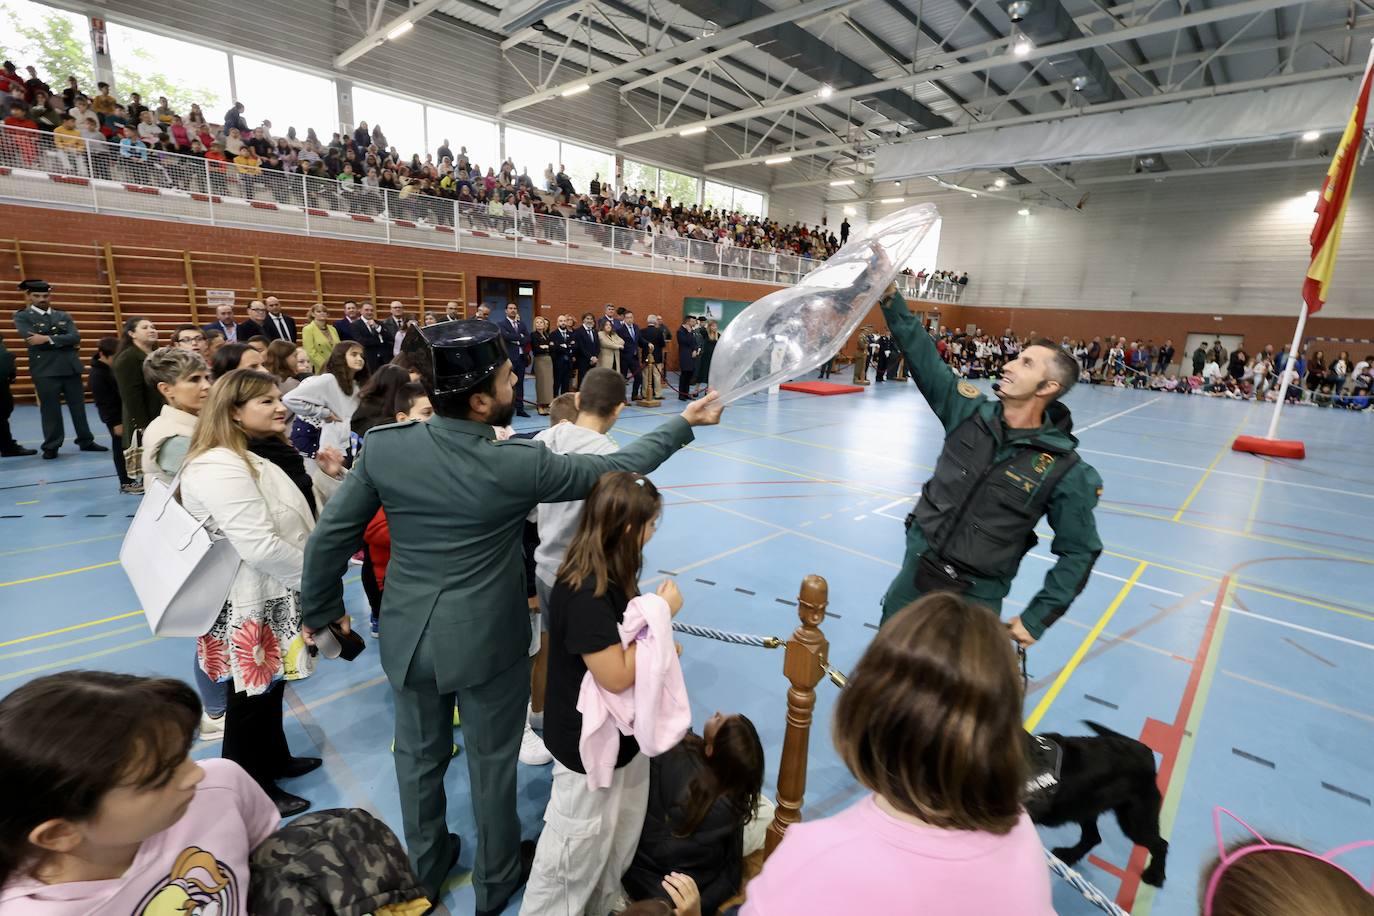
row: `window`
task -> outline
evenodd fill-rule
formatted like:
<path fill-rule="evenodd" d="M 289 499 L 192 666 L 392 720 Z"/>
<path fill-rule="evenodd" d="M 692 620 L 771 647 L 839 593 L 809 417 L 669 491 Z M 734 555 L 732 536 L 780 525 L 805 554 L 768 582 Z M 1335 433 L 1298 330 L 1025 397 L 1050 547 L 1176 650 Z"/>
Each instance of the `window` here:
<path fill-rule="evenodd" d="M 660 169 L 658 193 L 660 202 L 670 196 L 674 203 L 689 206 L 697 202 L 700 191 L 701 179 L 691 176 L 670 171 L 666 169 Z"/>
<path fill-rule="evenodd" d="M 55 92 L 60 94 L 65 87 L 68 76 L 75 76 L 82 90 L 92 95 L 96 92 L 90 50 L 87 17 L 22 0 L 0 0 L 0 56 L 16 63 L 22 76 L 26 65 L 32 65 Z"/>
<path fill-rule="evenodd" d="M 763 194 L 749 191 L 736 187 L 734 194 L 734 200 L 733 209 L 748 215 L 763 216 Z"/>
<path fill-rule="evenodd" d="M 167 97 L 173 110 L 184 115 L 193 103 L 199 104 L 208 123 L 220 123 L 231 102 L 228 54 L 214 49 L 110 22 L 107 27 L 114 78 L 112 93 L 124 103 L 131 92 L 139 92 L 146 107 L 155 108 L 161 95 Z M 250 124 L 260 123 L 262 116 L 249 109 L 244 114 Z"/>
<path fill-rule="evenodd" d="M 333 80 L 234 54 L 233 61 L 237 99 L 245 105 L 245 117 L 255 126 L 265 120 L 271 121 L 273 136 L 284 137 L 289 127 L 295 127 L 299 138 L 304 140 L 308 128 L 313 128 L 326 143 L 339 122 Z"/>
<path fill-rule="evenodd" d="M 735 189 L 731 186 L 707 180 L 704 184 L 703 201 L 703 207 L 730 212 L 733 206 L 733 196 Z"/>
<path fill-rule="evenodd" d="M 556 173 L 559 164 L 560 146 L 559 141 L 554 138 L 512 127 L 506 127 L 506 156 L 513 160 L 517 170 L 525 168 L 537 188 L 545 188 L 544 170 L 551 165 Z"/>
<path fill-rule="evenodd" d="M 437 151 L 440 145 L 447 139 L 456 159 L 461 148 L 466 147 L 470 162 L 481 167 L 484 174 L 486 167 L 499 167 L 499 131 L 495 122 L 444 109 L 426 106 L 428 146 L 427 151 L 435 156 L 435 165 L 439 164 Z"/>
<path fill-rule="evenodd" d="M 560 160 L 576 191 L 583 194 L 587 193 L 590 183 L 594 177 L 599 176 L 599 181 L 604 185 L 613 183 L 614 169 L 614 155 L 608 152 L 567 143 L 561 143 Z"/>
<path fill-rule="evenodd" d="M 623 188 L 635 194 L 642 190 L 646 195 L 653 196 L 657 193 L 660 170 L 656 167 L 626 159 L 623 164 Z"/>
<path fill-rule="evenodd" d="M 358 126 L 358 122 L 366 122 L 370 131 L 380 126 L 389 147 L 395 147 L 404 162 L 408 162 L 412 155 L 419 154 L 423 163 L 426 150 L 424 123 L 424 106 L 416 102 L 355 85 L 352 91 L 353 110 L 355 123 L 349 126 L 351 131 Z"/>

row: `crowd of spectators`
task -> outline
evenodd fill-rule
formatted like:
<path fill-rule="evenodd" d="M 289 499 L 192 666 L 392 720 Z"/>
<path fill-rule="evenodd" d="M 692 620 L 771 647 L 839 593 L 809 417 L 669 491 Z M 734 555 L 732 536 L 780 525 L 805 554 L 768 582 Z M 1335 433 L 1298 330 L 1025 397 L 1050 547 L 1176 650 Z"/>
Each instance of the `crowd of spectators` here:
<path fill-rule="evenodd" d="M 70 76 L 62 93 L 55 93 L 30 66 L 25 80 L 10 62 L 5 62 L 0 84 L 5 100 L 5 126 L 52 134 L 51 142 L 36 142 L 35 135 L 7 131 L 1 151 L 7 160 L 33 167 L 43 163 L 58 171 L 204 193 L 227 194 L 371 215 L 383 213 L 385 191 L 395 192 L 388 208 L 396 215 L 451 226 L 457 203 L 474 225 L 541 235 L 538 216 L 563 217 L 602 226 L 641 231 L 668 240 L 696 241 L 817 260 L 831 256 L 842 244 L 832 231 L 822 226 L 784 225 L 777 220 L 660 197 L 653 189 L 614 188 L 611 181 L 596 174 L 584 189 L 577 189 L 562 164 L 548 163 L 535 177 L 508 158 L 500 163 L 478 163 L 461 144 L 455 151 L 446 137 L 435 151 L 403 153 L 389 143 L 381 125 L 364 122 L 324 139 L 311 127 L 301 136 L 293 125 L 279 135 L 269 119 L 251 126 L 243 103 L 236 102 L 213 124 L 195 103 L 184 113 L 175 111 L 164 96 L 151 105 L 134 92 L 121 99 L 102 81 L 92 97 Z M 286 181 L 283 176 L 306 175 L 314 181 Z M 205 160 L 204 168 L 187 156 Z"/>

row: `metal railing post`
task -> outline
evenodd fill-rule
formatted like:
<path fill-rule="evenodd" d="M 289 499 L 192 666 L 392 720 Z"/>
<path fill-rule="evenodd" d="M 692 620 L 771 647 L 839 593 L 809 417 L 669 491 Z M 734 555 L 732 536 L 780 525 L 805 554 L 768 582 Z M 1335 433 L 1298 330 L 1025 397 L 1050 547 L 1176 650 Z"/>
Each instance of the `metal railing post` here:
<path fill-rule="evenodd" d="M 386 242 L 389 246 L 392 242 L 391 235 L 391 220 L 389 202 L 390 192 L 384 191 L 383 196 L 383 201 L 384 207 L 382 216 L 385 222 L 385 230 Z"/>
<path fill-rule="evenodd" d="M 83 146 L 87 165 L 86 174 L 89 190 L 92 200 L 92 206 L 93 212 L 99 213 L 99 203 L 95 183 L 95 174 L 89 140 L 83 140 Z"/>
<path fill-rule="evenodd" d="M 455 244 L 455 251 L 461 252 L 461 233 L 460 220 L 461 212 L 459 202 L 456 198 L 452 202 L 453 219 L 452 222 L 454 232 Z"/>
<path fill-rule="evenodd" d="M 301 196 L 302 206 L 305 217 L 305 228 L 307 236 L 311 236 L 312 234 L 310 207 L 308 196 L 308 187 L 305 173 L 301 172 L 299 175 L 301 187 Z"/>
<path fill-rule="evenodd" d="M 205 173 L 205 184 L 207 203 L 209 211 L 209 219 L 212 226 L 215 226 L 214 203 L 214 187 L 211 178 L 211 169 L 209 164 L 210 160 L 206 159 L 201 161 L 203 162 Z"/>

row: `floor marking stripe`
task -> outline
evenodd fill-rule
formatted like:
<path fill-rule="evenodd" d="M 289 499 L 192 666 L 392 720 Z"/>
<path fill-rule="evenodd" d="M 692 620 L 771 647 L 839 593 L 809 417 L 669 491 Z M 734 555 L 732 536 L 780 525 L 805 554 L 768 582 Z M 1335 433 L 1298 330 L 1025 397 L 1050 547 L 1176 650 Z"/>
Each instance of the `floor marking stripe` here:
<path fill-rule="evenodd" d="M 1250 417 L 1246 416 L 1242 418 L 1228 437 L 1228 441 L 1222 447 L 1206 468 L 1202 475 L 1172 518 L 1173 522 L 1179 522 L 1182 518 L 1184 513 L 1201 491 L 1204 485 L 1221 459 L 1231 451 L 1230 442 L 1244 427 Z"/>
<path fill-rule="evenodd" d="M 19 644 L 94 626 L 106 623 L 125 619 L 143 614 L 143 610 L 136 610 L 90 621 L 0 642 L 0 648 Z"/>
<path fill-rule="evenodd" d="M 1025 728 L 1032 733 L 1058 696 L 1069 679 L 1132 589 L 1136 582 L 1149 566 L 1147 562 L 1141 561 L 1093 627 L 1084 638 L 1074 653 L 1025 722 Z"/>
<path fill-rule="evenodd" d="M 1232 671 L 1223 669 L 1221 673 L 1231 678 L 1253 686 L 1265 689 L 1282 695 L 1361 720 L 1368 723 L 1374 724 L 1374 715 L 1369 714 L 1314 697 Z"/>
<path fill-rule="evenodd" d="M 1261 465 L 1261 471 L 1249 509 L 1245 526 L 1243 530 L 1247 534 L 1253 533 L 1253 527 L 1260 505 L 1264 482 L 1269 465 L 1266 463 Z"/>
<path fill-rule="evenodd" d="M 1336 663 L 1329 660 L 1307 648 L 1289 637 L 1284 637 L 1283 641 L 1299 651 L 1309 656 L 1319 662 L 1333 668 L 1338 667 Z"/>
<path fill-rule="evenodd" d="M 1232 751 L 1234 755 L 1258 764 L 1272 769 L 1276 769 L 1276 765 L 1274 762 L 1234 747 L 1233 746 Z"/>
<path fill-rule="evenodd" d="M 1321 784 L 1323 788 L 1340 795 L 1361 802 L 1366 805 L 1374 805 L 1370 798 L 1358 794 L 1326 782 L 1322 780 Z"/>
<path fill-rule="evenodd" d="M 118 560 L 106 562 L 37 576 L 0 583 L 0 587 L 14 586 L 36 582 L 115 566 L 119 564 Z"/>
<path fill-rule="evenodd" d="M 154 636 L 148 638 L 127 643 L 72 658 L 66 658 L 13 672 L 0 675 L 0 682 L 14 680 L 32 674 L 57 668 L 69 667 L 77 663 L 86 661 L 118 652 L 143 646 L 158 641 L 159 637 Z"/>
<path fill-rule="evenodd" d="M 1161 395 L 1130 408 L 1112 414 L 1081 427 L 1075 429 L 1075 434 L 1080 435 L 1085 432 L 1146 407 L 1158 401 L 1162 400 L 1164 396 Z"/>
<path fill-rule="evenodd" d="M 0 660 L 39 654 L 65 648 L 76 645 L 92 642 L 140 630 L 147 632 L 146 624 L 141 623 L 61 642 L 48 644 L 33 648 L 17 650 L 0 654 Z"/>

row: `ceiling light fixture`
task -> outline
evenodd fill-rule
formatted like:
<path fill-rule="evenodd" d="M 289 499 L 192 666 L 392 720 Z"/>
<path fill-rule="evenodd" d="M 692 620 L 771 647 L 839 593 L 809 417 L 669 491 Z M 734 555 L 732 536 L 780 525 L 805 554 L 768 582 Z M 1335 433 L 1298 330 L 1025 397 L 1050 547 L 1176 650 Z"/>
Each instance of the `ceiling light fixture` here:
<path fill-rule="evenodd" d="M 1321 132 L 1316 130 L 1309 130 L 1302 134 L 1301 139 L 1305 142 L 1313 142 L 1319 139 L 1321 135 Z"/>
<path fill-rule="evenodd" d="M 387 40 L 395 40 L 402 36 L 413 29 L 414 25 L 412 20 L 407 20 L 392 28 L 386 35 Z"/>
<path fill-rule="evenodd" d="M 1007 183 L 1006 179 L 1002 178 L 997 178 L 993 183 L 995 188 L 999 190 L 1005 188 Z"/>
<path fill-rule="evenodd" d="M 563 97 L 569 97 L 577 95 L 590 90 L 591 87 L 589 83 L 582 83 L 568 88 L 559 94 Z"/>
<path fill-rule="evenodd" d="M 784 164 L 792 161 L 792 157 L 789 155 L 781 155 L 765 159 L 765 165 L 775 165 Z"/>
<path fill-rule="evenodd" d="M 852 185 L 855 183 L 855 179 L 841 179 L 839 180 L 834 180 L 829 182 L 829 186 L 834 187 L 840 187 Z"/>
<path fill-rule="evenodd" d="M 893 197 L 891 198 L 884 198 L 880 200 L 880 203 L 885 204 L 889 204 L 902 203 L 905 199 L 902 197 Z"/>
<path fill-rule="evenodd" d="M 1019 57 L 1023 57 L 1029 54 L 1033 50 L 1034 45 L 1030 38 L 1022 34 L 1014 38 L 1011 46 L 1011 50 L 1014 55 Z"/>
<path fill-rule="evenodd" d="M 1019 216 L 1029 216 L 1031 211 L 1027 208 L 1022 208 L 1017 211 Z"/>
<path fill-rule="evenodd" d="M 822 99 L 828 99 L 833 95 L 834 89 L 829 83 L 822 83 L 818 90 L 818 96 Z"/>
<path fill-rule="evenodd" d="M 684 129 L 679 132 L 679 136 L 685 137 L 705 133 L 707 129 L 707 127 L 703 125 L 698 125 Z"/>
<path fill-rule="evenodd" d="M 1032 7 L 1030 0 L 1015 0 L 1015 2 L 1008 3 L 1006 9 L 1009 18 L 1014 22 L 1020 22 L 1028 15 Z"/>
<path fill-rule="evenodd" d="M 1070 81 L 1070 85 L 1074 91 L 1081 92 L 1086 88 L 1089 82 L 1089 78 L 1084 75 L 1079 75 L 1073 77 Z"/>

